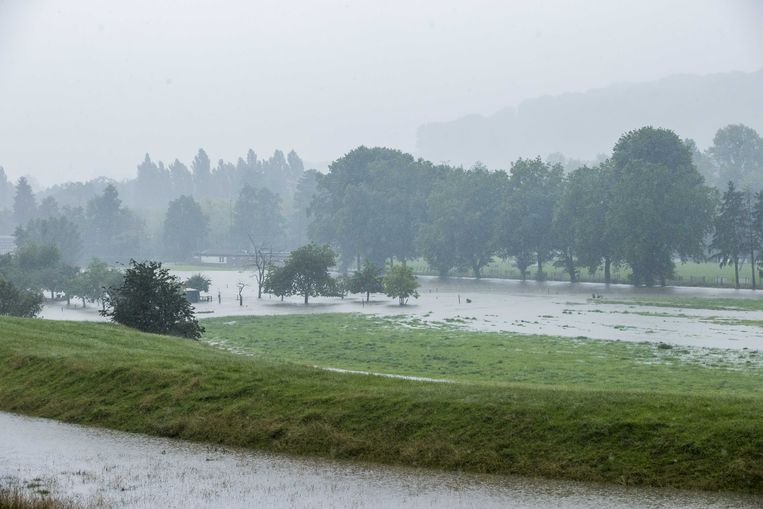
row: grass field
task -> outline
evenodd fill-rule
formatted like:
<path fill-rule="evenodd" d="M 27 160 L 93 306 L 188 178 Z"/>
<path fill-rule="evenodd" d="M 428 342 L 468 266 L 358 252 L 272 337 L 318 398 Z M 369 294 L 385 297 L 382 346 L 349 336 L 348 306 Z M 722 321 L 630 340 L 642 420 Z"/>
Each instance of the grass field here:
<path fill-rule="evenodd" d="M 687 286 L 734 287 L 734 268 L 729 266 L 720 267 L 718 263 L 712 262 L 688 262 L 675 264 L 675 277 L 668 283 L 674 285 Z M 499 258 L 494 258 L 492 262 L 482 270 L 482 277 L 519 279 L 522 275 L 512 262 Z M 549 280 L 568 281 L 569 277 L 562 268 L 554 266 L 552 262 L 544 263 L 543 270 Z M 612 283 L 628 283 L 630 271 L 625 267 L 612 267 Z M 437 275 L 422 258 L 408 262 L 418 274 Z M 603 271 L 600 270 L 592 274 L 582 267 L 579 276 L 581 281 L 598 282 L 603 282 Z M 743 265 L 740 269 L 740 286 L 744 288 L 751 287 L 751 273 L 749 265 Z M 452 271 L 450 275 L 456 275 L 469 277 L 473 275 L 471 269 L 462 271 Z M 528 278 L 534 278 L 537 266 L 533 265 L 528 270 Z"/>
<path fill-rule="evenodd" d="M 418 343 L 419 356 L 440 335 L 445 345 L 453 333 L 460 343 L 454 346 L 462 360 L 470 344 L 476 353 L 492 341 L 513 349 L 520 360 L 505 371 L 511 373 L 525 367 L 520 379 L 498 376 L 498 368 L 486 368 L 485 374 L 468 373 L 468 363 L 452 367 L 450 374 L 470 383 L 452 384 L 419 382 L 331 373 L 299 365 L 314 362 L 307 354 L 290 362 L 232 354 L 199 342 L 145 334 L 108 324 L 0 318 L 0 410 L 9 411 L 123 430 L 288 453 L 438 468 L 619 483 L 763 493 L 763 410 L 758 371 L 673 364 L 686 372 L 673 374 L 662 362 L 638 364 L 622 358 L 634 352 L 613 350 L 605 342 L 598 358 L 592 343 L 557 354 L 554 339 L 461 335 L 445 327 L 425 337 L 414 336 L 416 330 L 390 329 L 400 335 L 396 344 Z M 333 316 L 322 322 L 315 316 L 296 318 L 286 333 L 296 345 L 323 330 L 332 335 L 346 328 L 344 350 L 369 350 L 383 340 L 390 324 L 358 323 L 357 317 Z M 287 326 L 288 317 L 260 317 L 249 323 L 247 334 L 264 337 Z M 583 376 L 575 380 L 575 369 L 565 365 L 574 358 Z M 677 383 L 684 375 L 690 382 L 685 387 Z M 719 385 L 725 377 L 732 388 Z M 479 361 L 490 366 L 491 356 Z M 597 376 L 596 364 L 606 373 Z M 527 355 L 515 350 L 529 348 Z M 544 348 L 550 356 L 544 363 Z"/>
<path fill-rule="evenodd" d="M 763 351 L 732 351 L 688 348 L 652 343 L 637 343 L 504 333 L 464 331 L 444 323 L 440 328 L 428 327 L 416 319 L 400 317 L 385 318 L 356 314 L 319 314 L 205 319 L 205 341 L 258 358 L 325 367 L 504 385 L 521 384 L 570 390 L 642 391 L 651 393 L 692 394 L 714 393 L 763 397 Z"/>

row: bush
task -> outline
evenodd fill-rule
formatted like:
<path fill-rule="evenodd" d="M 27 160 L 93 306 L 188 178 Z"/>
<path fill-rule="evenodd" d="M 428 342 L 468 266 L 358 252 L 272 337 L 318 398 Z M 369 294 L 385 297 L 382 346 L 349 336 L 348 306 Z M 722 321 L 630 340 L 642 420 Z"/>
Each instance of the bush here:
<path fill-rule="evenodd" d="M 110 317 L 115 322 L 146 332 L 173 335 L 197 339 L 205 331 L 195 318 L 192 307 L 185 297 L 184 284 L 176 277 L 169 274 L 169 270 L 162 267 L 161 263 L 152 261 L 138 262 L 131 260 L 129 267 L 125 272 L 122 285 L 117 288 L 110 288 L 105 299 L 105 310 L 101 311 L 101 315 Z"/>
<path fill-rule="evenodd" d="M 17 289 L 12 283 L 0 278 L 0 315 L 5 316 L 34 317 L 41 311 L 43 302 L 43 297 L 41 293 Z"/>

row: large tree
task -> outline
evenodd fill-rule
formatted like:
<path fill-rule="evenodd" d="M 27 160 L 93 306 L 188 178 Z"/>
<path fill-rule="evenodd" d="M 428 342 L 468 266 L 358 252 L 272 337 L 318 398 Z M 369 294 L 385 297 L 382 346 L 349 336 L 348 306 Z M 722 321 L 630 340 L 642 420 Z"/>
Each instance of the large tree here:
<path fill-rule="evenodd" d="M 763 139 L 755 130 L 742 124 L 733 124 L 720 129 L 716 133 L 713 140 L 713 144 L 708 150 L 712 160 L 717 165 L 719 178 L 722 182 L 731 181 L 735 183 L 738 188 L 742 189 L 751 186 L 757 189 L 763 188 Z"/>
<path fill-rule="evenodd" d="M 631 267 L 633 283 L 651 285 L 657 282 L 664 283 L 674 272 L 674 256 L 684 260 L 691 258 L 700 258 L 703 253 L 703 239 L 711 227 L 714 204 L 710 192 L 694 165 L 688 148 L 671 130 L 645 127 L 624 134 L 615 145 L 612 156 L 613 174 L 613 206 L 610 211 L 609 228 L 616 257 L 627 263 Z"/>
<path fill-rule="evenodd" d="M 733 264 L 735 276 L 735 288 L 739 289 L 739 271 L 740 259 L 744 256 L 748 235 L 748 224 L 749 217 L 745 208 L 744 194 L 736 189 L 733 182 L 729 181 L 727 190 L 724 192 L 719 212 L 714 221 L 714 235 L 710 246 L 713 251 L 712 256 L 717 259 L 721 267 Z"/>
<path fill-rule="evenodd" d="M 556 244 L 553 225 L 554 209 L 561 196 L 563 180 L 563 170 L 560 164 L 553 165 L 537 159 L 519 159 L 512 165 L 508 183 L 508 189 L 502 209 L 503 223 L 500 227 L 500 236 L 504 253 L 513 257 L 524 278 L 531 259 L 534 258 L 537 266 L 537 279 L 543 279 L 543 263 L 550 259 L 552 251 Z"/>
<path fill-rule="evenodd" d="M 303 295 L 305 305 L 309 303 L 309 298 L 321 295 L 333 295 L 335 291 L 335 282 L 329 273 L 329 268 L 335 264 L 335 254 L 328 245 L 320 246 L 312 243 L 295 250 L 290 253 L 283 266 L 270 270 L 265 283 L 265 291 L 279 296 Z"/>
<path fill-rule="evenodd" d="M 281 201 L 279 196 L 264 188 L 258 190 L 247 185 L 241 190 L 233 210 L 233 221 L 231 235 L 236 246 L 240 248 L 249 248 L 253 240 L 257 246 L 271 248 L 283 240 L 283 233 L 285 222 L 281 210 Z"/>
<path fill-rule="evenodd" d="M 15 193 L 13 208 L 14 218 L 17 225 L 24 225 L 36 217 L 37 213 L 37 207 L 36 200 L 31 187 L 28 181 L 25 177 L 20 177 L 17 182 Z"/>
<path fill-rule="evenodd" d="M 458 169 L 450 172 L 436 182 L 427 200 L 427 221 L 420 227 L 418 242 L 422 253 L 429 264 L 438 270 L 441 277 L 446 276 L 452 267 L 469 267 L 477 279 L 481 276 L 481 269 L 490 262 L 496 250 L 496 237 L 495 232 L 498 222 L 498 216 L 496 212 L 500 207 L 503 192 L 506 188 L 507 175 L 503 172 L 488 172 L 483 166 L 475 166 L 471 171 Z"/>
<path fill-rule="evenodd" d="M 143 231 L 143 223 L 123 206 L 115 185 L 108 184 L 102 194 L 96 196 L 88 202 L 86 212 L 86 221 L 85 250 L 88 254 L 108 260 L 120 260 L 138 252 Z"/>
<path fill-rule="evenodd" d="M 573 171 L 566 177 L 563 191 L 554 213 L 554 225 L 556 245 L 558 252 L 558 262 L 569 274 L 572 281 L 576 280 L 578 267 L 585 267 L 593 274 L 603 263 L 605 282 L 610 283 L 612 258 L 612 250 L 607 227 L 607 219 L 611 206 L 611 172 L 607 163 L 594 167 L 584 166 Z"/>
<path fill-rule="evenodd" d="M 204 330 L 195 317 L 192 307 L 185 297 L 183 282 L 175 276 L 171 275 L 168 269 L 162 267 L 161 263 L 152 261 L 138 262 L 131 260 L 120 286 L 109 288 L 101 314 L 118 323 L 146 332 L 175 335 L 190 338 L 199 338 Z"/>
<path fill-rule="evenodd" d="M 369 148 L 360 146 L 331 164 L 329 173 L 318 177 L 318 190 L 311 209 L 315 218 L 310 227 L 311 239 L 330 243 L 339 249 L 343 268 L 347 266 L 355 260 L 359 269 L 361 259 L 368 259 L 379 264 L 393 257 L 402 260 L 409 259 L 416 255 L 415 235 L 425 215 L 426 202 L 433 180 L 439 169 L 424 161 L 416 160 L 409 154 L 386 148 Z"/>
<path fill-rule="evenodd" d="M 14 232 L 17 247 L 29 244 L 45 245 L 51 244 L 56 246 L 64 263 L 75 264 L 79 261 L 83 246 L 83 241 L 78 226 L 64 216 L 52 218 L 31 220 L 26 226 L 18 226 Z"/>
<path fill-rule="evenodd" d="M 190 258 L 194 252 L 200 250 L 205 245 L 208 232 L 208 219 L 197 202 L 190 196 L 184 195 L 170 202 L 166 214 L 163 227 L 163 236 L 165 253 L 174 260 L 184 260 Z"/>

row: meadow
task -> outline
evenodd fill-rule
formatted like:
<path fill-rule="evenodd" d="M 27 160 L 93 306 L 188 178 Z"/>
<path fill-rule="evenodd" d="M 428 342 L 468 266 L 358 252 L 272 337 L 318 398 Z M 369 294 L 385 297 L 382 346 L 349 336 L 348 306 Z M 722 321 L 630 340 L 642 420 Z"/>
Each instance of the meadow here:
<path fill-rule="evenodd" d="M 382 322 L 350 315 L 260 317 L 230 325 L 209 322 L 208 340 L 222 339 L 221 330 L 241 324 L 236 337 L 271 338 L 270 355 L 238 341 L 251 355 L 236 354 L 202 342 L 145 334 L 110 324 L 0 318 L 0 410 L 128 431 L 293 454 L 444 469 L 656 486 L 763 493 L 763 419 L 760 368 L 733 365 L 712 367 L 677 356 L 668 362 L 619 344 L 557 341 L 552 338 L 470 333 L 454 330 L 447 324 L 426 333 L 413 324 Z M 431 355 L 425 374 L 445 374 L 461 383 L 431 383 L 327 372 L 310 365 L 338 363 L 320 343 L 309 345 L 309 337 L 335 338 L 348 357 L 345 365 L 413 373 L 417 356 Z M 373 357 L 384 341 L 391 342 L 389 352 L 400 351 L 393 366 L 385 354 Z"/>

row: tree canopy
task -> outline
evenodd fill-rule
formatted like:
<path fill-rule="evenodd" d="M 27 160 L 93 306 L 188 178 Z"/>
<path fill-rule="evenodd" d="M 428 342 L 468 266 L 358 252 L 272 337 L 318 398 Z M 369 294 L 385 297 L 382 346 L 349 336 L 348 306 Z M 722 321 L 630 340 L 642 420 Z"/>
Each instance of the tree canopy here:
<path fill-rule="evenodd" d="M 168 269 L 162 267 L 161 263 L 153 261 L 138 262 L 131 260 L 125 272 L 121 286 L 109 288 L 105 301 L 105 309 L 100 313 L 118 323 L 146 332 L 174 335 L 190 338 L 199 338 L 205 330 L 195 318 L 192 306 L 185 298 L 184 285 L 177 277 L 170 274 Z"/>

